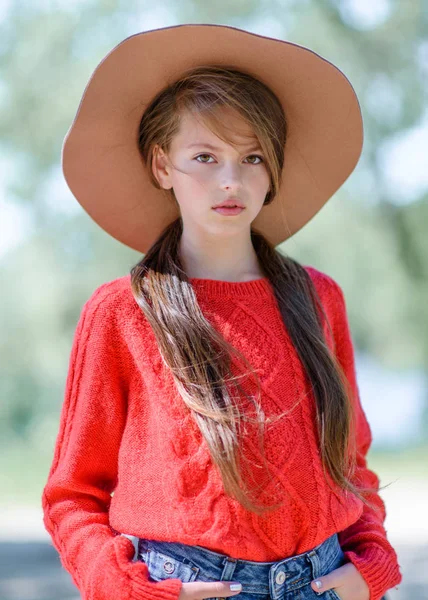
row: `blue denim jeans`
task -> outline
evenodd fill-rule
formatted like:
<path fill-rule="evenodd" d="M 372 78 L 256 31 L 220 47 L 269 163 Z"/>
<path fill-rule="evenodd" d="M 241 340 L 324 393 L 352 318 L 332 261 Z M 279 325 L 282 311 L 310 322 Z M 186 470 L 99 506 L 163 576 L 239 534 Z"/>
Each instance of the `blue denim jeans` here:
<path fill-rule="evenodd" d="M 192 546 L 174 542 L 155 541 L 143 538 L 136 538 L 136 554 L 134 559 L 145 562 L 148 568 L 150 580 L 159 581 L 169 578 L 179 578 L 183 583 L 199 581 L 234 581 L 242 584 L 242 592 L 232 595 L 244 600 L 313 600 L 320 598 L 327 600 L 342 600 L 334 588 L 320 593 L 313 590 L 310 585 L 311 581 L 332 571 L 346 563 L 345 558 L 336 533 L 309 551 L 274 562 L 259 562 L 233 558 L 200 546 Z"/>

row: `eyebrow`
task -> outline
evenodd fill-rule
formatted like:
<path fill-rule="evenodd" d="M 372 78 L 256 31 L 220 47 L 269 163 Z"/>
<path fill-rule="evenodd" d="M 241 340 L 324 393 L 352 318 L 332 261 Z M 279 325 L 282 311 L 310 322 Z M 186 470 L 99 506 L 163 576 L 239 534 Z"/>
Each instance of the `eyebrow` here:
<path fill-rule="evenodd" d="M 221 149 L 208 143 L 202 142 L 196 142 L 191 144 L 187 145 L 187 149 L 194 147 L 203 147 L 208 148 L 215 151 Z M 256 150 L 262 150 L 259 144 L 246 150 L 248 152 Z"/>

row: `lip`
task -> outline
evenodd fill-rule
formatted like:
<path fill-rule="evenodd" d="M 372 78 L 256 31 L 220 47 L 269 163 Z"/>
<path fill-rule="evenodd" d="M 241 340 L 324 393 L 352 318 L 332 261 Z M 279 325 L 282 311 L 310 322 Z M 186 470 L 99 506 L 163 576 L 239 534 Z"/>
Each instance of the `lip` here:
<path fill-rule="evenodd" d="M 236 206 L 240 208 L 244 208 L 244 207 L 240 202 L 240 201 L 236 199 L 231 198 L 219 204 L 212 207 L 213 208 L 227 208 L 229 207 Z"/>
<path fill-rule="evenodd" d="M 220 214 L 228 216 L 232 216 L 240 214 L 245 209 L 237 206 L 235 207 L 221 206 L 219 207 L 213 207 L 215 208 L 211 209 Z"/>

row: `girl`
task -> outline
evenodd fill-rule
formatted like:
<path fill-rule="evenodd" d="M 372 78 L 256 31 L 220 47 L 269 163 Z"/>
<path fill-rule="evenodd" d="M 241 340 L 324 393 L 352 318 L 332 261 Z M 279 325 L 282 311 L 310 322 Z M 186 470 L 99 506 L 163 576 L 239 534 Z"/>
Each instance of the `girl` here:
<path fill-rule="evenodd" d="M 240 595 L 243 600 L 314 599 L 379 600 L 386 590 L 402 581 L 396 554 L 387 539 L 378 477 L 366 464 L 372 435 L 359 398 L 352 343 L 343 290 L 332 277 L 276 251 L 275 246 L 295 233 L 315 215 L 355 168 L 362 146 L 361 114 L 352 86 L 337 68 L 303 47 L 224 26 L 186 25 L 145 32 L 126 39 L 103 60 L 90 80 L 63 149 L 63 171 L 73 193 L 97 223 L 117 239 L 146 255 L 129 274 L 99 286 L 83 307 L 73 340 L 63 408 L 53 461 L 43 493 L 44 522 L 64 565 L 87 600 L 192 600 Z M 198 48 L 197 63 L 192 48 Z"/>

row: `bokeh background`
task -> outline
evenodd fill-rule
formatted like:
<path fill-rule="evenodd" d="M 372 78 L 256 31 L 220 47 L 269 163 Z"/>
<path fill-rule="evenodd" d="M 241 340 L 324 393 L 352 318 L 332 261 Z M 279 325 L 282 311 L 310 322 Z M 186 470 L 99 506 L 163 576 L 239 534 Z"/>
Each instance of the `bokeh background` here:
<path fill-rule="evenodd" d="M 107 235 L 89 218 L 69 191 L 61 172 L 61 146 L 90 75 L 106 53 L 126 37 L 140 31 L 184 23 L 211 23 L 229 25 L 307 46 L 338 66 L 349 78 L 359 98 L 363 114 L 365 133 L 364 148 L 359 164 L 350 178 L 312 221 L 279 249 L 328 273 L 339 282 L 345 293 L 356 353 L 357 371 L 361 398 L 374 435 L 368 465 L 379 474 L 387 510 L 386 527 L 390 541 L 397 550 L 404 578 L 401 585 L 387 593 L 390 600 L 428 599 L 428 233 L 428 4 L 422 0 L 218 0 L 214 2 L 191 0 L 147 2 L 112 0 L 35 0 L 31 2 L 1 0 L 0 7 L 0 306 L 1 318 L 0 359 L 0 597 L 6 600 L 79 600 L 79 593 L 63 567 L 42 522 L 41 495 L 51 461 L 58 427 L 72 338 L 81 308 L 98 285 L 126 273 L 142 257 Z"/>

